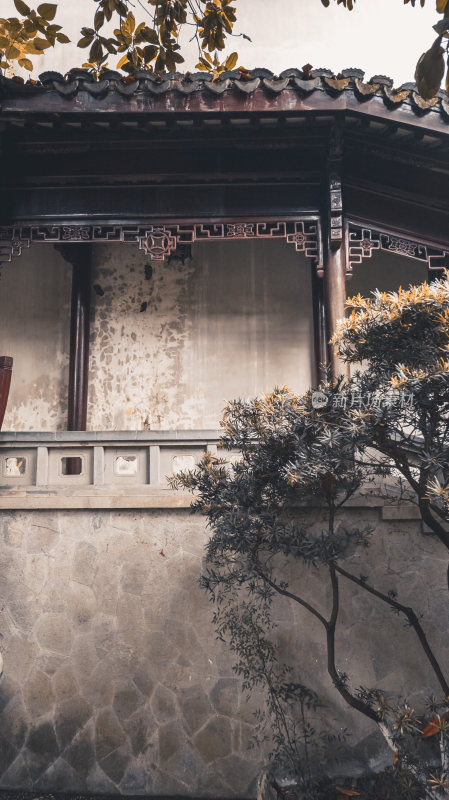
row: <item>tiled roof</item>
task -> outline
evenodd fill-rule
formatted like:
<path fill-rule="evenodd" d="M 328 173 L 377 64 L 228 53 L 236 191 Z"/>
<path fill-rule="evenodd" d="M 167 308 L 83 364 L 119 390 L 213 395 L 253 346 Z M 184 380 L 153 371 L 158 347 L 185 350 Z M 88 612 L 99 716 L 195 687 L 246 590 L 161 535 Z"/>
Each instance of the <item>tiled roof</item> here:
<path fill-rule="evenodd" d="M 125 98 L 145 94 L 153 97 L 174 93 L 186 97 L 198 92 L 209 98 L 220 97 L 225 101 L 230 94 L 244 98 L 260 90 L 269 98 L 278 95 L 287 90 L 292 90 L 301 98 L 308 98 L 317 93 L 325 93 L 333 98 L 349 93 L 362 104 L 379 97 L 387 109 L 407 108 L 420 117 L 437 113 L 443 121 L 449 123 L 449 98 L 446 92 L 441 90 L 435 98 L 427 101 L 420 97 L 414 83 L 407 83 L 395 89 L 391 78 L 377 74 L 368 81 L 364 81 L 364 71 L 354 68 L 346 69 L 336 76 L 329 69 L 315 69 L 308 72 L 294 68 L 283 71 L 278 77 L 267 69 L 256 69 L 242 73 L 237 70 L 224 72 L 217 81 L 207 72 L 189 73 L 170 73 L 159 75 L 149 72 L 137 72 L 133 80 L 114 70 L 106 70 L 98 81 L 85 69 L 73 69 L 65 76 L 56 72 L 41 73 L 39 82 L 20 82 L 16 79 L 0 78 L 0 97 L 35 97 L 42 93 L 55 92 L 63 98 L 70 99 L 83 92 L 98 100 L 99 105 L 102 99 L 115 93 Z"/>

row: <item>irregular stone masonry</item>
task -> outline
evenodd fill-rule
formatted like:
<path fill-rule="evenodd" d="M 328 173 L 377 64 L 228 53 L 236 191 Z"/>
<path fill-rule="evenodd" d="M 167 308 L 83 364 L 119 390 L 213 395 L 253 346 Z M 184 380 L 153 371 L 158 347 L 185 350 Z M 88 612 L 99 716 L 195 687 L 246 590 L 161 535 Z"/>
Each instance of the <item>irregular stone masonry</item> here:
<path fill-rule="evenodd" d="M 0 683 L 0 788 L 7 792 L 5 800 L 27 800 L 22 792 L 61 792 L 112 795 L 188 795 L 194 797 L 254 797 L 257 777 L 265 758 L 264 751 L 248 748 L 254 733 L 254 711 L 263 704 L 261 697 L 244 695 L 228 649 L 216 640 L 211 619 L 213 609 L 198 584 L 207 532 L 203 519 L 191 517 L 187 509 L 158 511 L 41 511 L 0 513 L 1 650 L 4 658 L 4 673 Z M 447 560 L 431 536 L 422 536 L 418 520 L 382 519 L 378 507 L 357 508 L 345 511 L 347 523 L 370 524 L 374 532 L 368 554 L 369 579 L 385 591 L 400 584 L 400 601 L 413 603 L 443 664 L 448 662 L 447 625 L 447 596 L 444 589 Z M 390 693 L 406 694 L 413 705 L 438 689 L 424 661 L 417 654 L 413 632 L 393 615 L 385 628 L 385 610 L 372 598 L 345 584 L 342 588 L 342 620 L 337 646 L 338 666 L 349 674 L 352 685 L 380 686 Z M 391 756 L 372 724 L 352 711 L 336 697 L 325 668 L 323 630 L 306 612 L 283 601 L 273 609 L 286 660 L 301 665 L 301 678 L 328 701 L 317 727 L 351 730 L 346 763 L 353 772 L 390 763 Z M 301 588 L 327 609 L 329 601 L 315 571 L 301 572 Z M 367 572 L 366 552 L 348 559 L 354 572 Z M 422 558 L 407 561 L 412 536 Z M 297 580 L 296 570 L 285 573 L 293 589 Z M 320 526 L 320 511 L 311 512 L 315 524 Z M 429 594 L 429 583 L 442 589 Z"/>

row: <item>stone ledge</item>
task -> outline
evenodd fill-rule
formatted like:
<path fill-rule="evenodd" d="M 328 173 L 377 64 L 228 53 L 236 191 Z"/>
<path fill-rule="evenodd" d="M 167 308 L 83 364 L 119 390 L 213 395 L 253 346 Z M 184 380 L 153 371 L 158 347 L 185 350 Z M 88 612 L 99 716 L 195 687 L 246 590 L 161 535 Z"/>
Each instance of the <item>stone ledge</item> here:
<path fill-rule="evenodd" d="M 402 503 L 404 504 L 384 505 L 382 508 L 382 520 L 421 520 L 419 509 L 416 505 L 409 503 Z"/>
<path fill-rule="evenodd" d="M 59 442 L 65 444 L 71 442 L 79 443 L 90 442 L 141 442 L 156 443 L 161 442 L 204 443 L 217 441 L 222 434 L 217 430 L 190 430 L 150 430 L 136 431 L 132 430 L 126 431 L 58 431 L 54 432 L 30 431 L 16 432 L 0 431 L 0 444 L 18 445 L 49 442 L 54 446 Z"/>
<path fill-rule="evenodd" d="M 109 492 L 77 494 L 58 491 L 21 492 L 3 492 L 0 497 L 0 510 L 78 510 L 89 509 L 93 510 L 108 509 L 114 510 L 127 509 L 189 509 L 192 501 L 192 496 L 186 493 L 169 491 L 163 492 L 153 492 L 120 494 L 110 488 Z"/>
<path fill-rule="evenodd" d="M 113 510 L 128 509 L 189 509 L 193 501 L 193 495 L 187 492 L 175 491 L 169 489 L 152 489 L 148 486 L 129 486 L 126 490 L 122 487 L 116 486 L 92 487 L 85 486 L 69 489 L 60 486 L 22 489 L 0 486 L 0 510 L 58 510 L 109 509 Z M 384 498 L 371 495 L 363 496 L 351 498 L 346 507 L 350 511 L 359 511 L 369 509 L 379 511 L 383 520 L 421 520 L 419 510 L 409 502 L 393 504 Z M 320 509 L 319 505 L 297 505 L 298 510 Z"/>
<path fill-rule="evenodd" d="M 74 792 L 70 793 L 62 792 L 42 792 L 40 789 L 33 792 L 17 790 L 0 790 L 0 800 L 117 800 L 124 797 L 122 793 L 112 794 L 83 794 Z M 126 800 L 208 800 L 209 795 L 204 796 L 192 795 L 152 795 L 146 794 L 130 795 L 126 794 Z M 213 795 L 218 800 L 231 800 L 230 798 Z M 233 796 L 232 800 L 241 800 L 238 796 Z"/>

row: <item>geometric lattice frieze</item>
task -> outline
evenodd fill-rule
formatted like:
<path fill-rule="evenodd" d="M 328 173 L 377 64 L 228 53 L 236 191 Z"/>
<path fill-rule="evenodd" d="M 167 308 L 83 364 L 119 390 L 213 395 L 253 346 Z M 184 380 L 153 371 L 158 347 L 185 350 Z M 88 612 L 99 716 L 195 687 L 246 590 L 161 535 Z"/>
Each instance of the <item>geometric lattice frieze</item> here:
<path fill-rule="evenodd" d="M 107 243 L 112 242 L 135 243 L 153 260 L 161 261 L 175 251 L 178 245 L 204 241 L 248 239 L 283 239 L 288 243 L 294 245 L 296 251 L 301 252 L 318 263 L 322 262 L 321 230 L 319 217 L 308 215 L 292 220 L 258 221 L 248 220 L 211 223 L 174 224 L 112 225 L 65 224 L 44 226 L 34 225 L 10 228 L 0 228 L 0 261 L 11 261 L 12 257 L 20 254 L 23 247 L 29 247 L 31 242 L 69 243 Z"/>
<path fill-rule="evenodd" d="M 348 275 L 352 274 L 353 265 L 361 264 L 364 259 L 371 258 L 374 252 L 383 251 L 407 257 L 421 262 L 426 265 L 429 270 L 441 270 L 445 265 L 449 252 L 435 248 L 427 244 L 402 237 L 393 233 L 350 224 L 348 228 L 347 242 L 348 250 Z"/>
<path fill-rule="evenodd" d="M 0 263 L 5 262 L 11 262 L 13 257 L 19 256 L 22 254 L 22 250 L 30 247 L 30 236 L 22 233 L 22 229 L 19 227 L 13 227 L 15 228 L 0 229 Z"/>

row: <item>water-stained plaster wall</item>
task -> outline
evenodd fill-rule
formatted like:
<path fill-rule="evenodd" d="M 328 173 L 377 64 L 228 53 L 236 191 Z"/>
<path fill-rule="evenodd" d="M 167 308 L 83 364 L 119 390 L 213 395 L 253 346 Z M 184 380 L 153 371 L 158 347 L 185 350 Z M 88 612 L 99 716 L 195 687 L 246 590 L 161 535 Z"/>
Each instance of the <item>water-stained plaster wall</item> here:
<path fill-rule="evenodd" d="M 216 428 L 226 400 L 271 390 L 275 384 L 287 384 L 298 390 L 307 389 L 312 377 L 312 318 L 309 262 L 283 241 L 236 241 L 204 243 L 193 247 L 193 259 L 152 262 L 134 246 L 99 245 L 94 252 L 94 292 L 90 367 L 89 428 L 96 429 Z"/>
<path fill-rule="evenodd" d="M 389 253 L 385 251 L 374 252 L 370 259 L 364 259 L 361 264 L 354 267 L 353 276 L 347 283 L 347 295 L 352 296 L 359 293 L 363 296 L 370 297 L 373 290 L 378 289 L 382 291 L 397 291 L 400 286 L 404 289 L 408 289 L 410 284 L 414 285 L 419 284 L 427 280 L 427 264 L 402 256 Z"/>
<path fill-rule="evenodd" d="M 286 384 L 300 393 L 312 383 L 312 316 L 310 266 L 306 259 L 283 241 L 206 242 L 193 247 L 193 259 L 152 262 L 133 245 L 96 245 L 93 250 L 91 348 L 88 429 L 115 429 L 216 428 L 226 400 L 239 396 L 252 396 L 272 389 L 275 384 Z M 71 267 L 52 245 L 36 244 L 2 268 L 0 288 L 0 354 L 14 357 L 13 381 L 4 423 L 4 430 L 61 430 L 66 429 Z M 426 269 L 420 262 L 382 252 L 356 267 L 347 292 L 367 294 L 375 287 L 388 290 L 426 279 Z"/>
<path fill-rule="evenodd" d="M 67 399 L 69 340 L 69 320 L 71 281 L 71 267 L 51 244 L 35 244 L 29 250 L 25 249 L 20 257 L 2 266 L 0 282 L 0 355 L 13 356 L 14 364 L 10 395 L 3 426 L 4 430 L 64 430 L 67 426 Z"/>
<path fill-rule="evenodd" d="M 248 749 L 256 723 L 252 712 L 262 703 L 255 693 L 248 702 L 225 645 L 216 640 L 211 618 L 212 606 L 198 584 L 207 532 L 203 520 L 183 511 L 142 511 L 1 512 L 0 517 L 0 647 L 4 660 L 4 675 L 0 682 L 0 788 L 20 790 L 218 797 L 255 796 L 255 778 L 264 760 L 264 752 Z M 374 532 L 370 548 L 349 556 L 344 566 L 356 575 L 363 573 L 381 590 L 399 589 L 399 601 L 413 606 L 443 667 L 448 661 L 447 554 L 431 536 L 421 535 L 417 520 L 381 521 L 379 508 L 346 510 L 343 525 L 370 525 Z M 351 686 L 379 687 L 392 696 L 405 696 L 418 711 L 427 695 L 441 693 L 412 629 L 375 598 L 341 578 L 341 599 L 336 648 L 337 667 L 348 674 Z M 333 765 L 333 770 L 353 774 L 391 764 L 391 752 L 372 723 L 347 706 L 336 693 L 326 669 L 325 633 L 320 623 L 298 605 L 281 598 L 273 609 L 282 655 L 296 668 L 292 675 L 318 692 L 324 704 L 318 720 L 312 719 L 316 729 L 328 732 L 350 731 L 342 766 Z M 296 568 L 282 573 L 292 589 L 314 602 L 325 616 L 330 612 L 329 582 L 314 568 Z M 313 509 L 313 521 L 319 530 L 321 513 Z"/>

